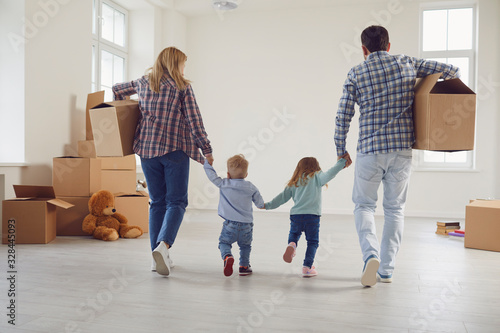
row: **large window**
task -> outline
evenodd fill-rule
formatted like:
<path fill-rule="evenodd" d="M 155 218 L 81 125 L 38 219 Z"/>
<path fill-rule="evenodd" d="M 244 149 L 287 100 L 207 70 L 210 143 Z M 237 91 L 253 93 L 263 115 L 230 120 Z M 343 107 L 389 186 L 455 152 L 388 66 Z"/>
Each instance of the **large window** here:
<path fill-rule="evenodd" d="M 420 54 L 422 58 L 434 60 L 455 65 L 459 67 L 461 71 L 461 80 L 473 90 L 475 90 L 475 83 L 476 17 L 475 6 L 460 6 L 452 8 L 428 8 L 424 7 L 421 12 L 421 27 Z M 474 157 L 473 151 L 452 152 L 453 153 L 443 152 L 419 151 L 417 158 L 419 166 L 423 168 L 452 169 L 472 169 Z"/>
<path fill-rule="evenodd" d="M 127 36 L 128 11 L 108 0 L 94 0 L 93 13 L 93 33 L 92 56 L 92 91 L 105 90 L 105 101 L 113 100 L 112 87 L 115 83 L 123 82 L 126 78 L 127 53 L 128 49 Z"/>

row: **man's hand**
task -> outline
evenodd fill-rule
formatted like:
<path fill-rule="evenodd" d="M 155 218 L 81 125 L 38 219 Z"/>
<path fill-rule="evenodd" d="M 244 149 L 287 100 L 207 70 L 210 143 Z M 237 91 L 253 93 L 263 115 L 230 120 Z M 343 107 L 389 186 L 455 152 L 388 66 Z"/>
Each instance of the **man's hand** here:
<path fill-rule="evenodd" d="M 213 164 L 214 159 L 212 154 L 207 154 L 205 157 L 210 165 L 212 166 Z"/>
<path fill-rule="evenodd" d="M 345 168 L 349 167 L 352 163 L 352 161 L 348 152 L 347 151 L 344 155 L 340 156 L 339 155 L 337 160 L 340 160 L 342 158 L 346 159 L 346 163 L 344 168 Z"/>

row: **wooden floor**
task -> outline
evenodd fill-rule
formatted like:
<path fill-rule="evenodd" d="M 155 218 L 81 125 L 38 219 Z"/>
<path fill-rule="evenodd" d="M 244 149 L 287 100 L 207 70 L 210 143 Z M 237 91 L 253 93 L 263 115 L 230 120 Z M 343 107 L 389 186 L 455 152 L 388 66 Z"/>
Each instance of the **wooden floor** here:
<path fill-rule="evenodd" d="M 114 242 L 105 242 L 83 237 L 59 237 L 48 245 L 17 245 L 16 318 L 15 329 L 7 323 L 9 282 L 4 276 L 0 281 L 1 318 L 0 332 L 292 332 L 500 332 L 500 253 L 467 249 L 463 245 L 463 239 L 435 235 L 435 219 L 407 218 L 405 233 L 392 284 L 378 284 L 371 288 L 363 288 L 360 283 L 362 261 L 352 216 L 324 215 L 321 220 L 320 245 L 315 262 L 319 275 L 313 278 L 303 278 L 299 275 L 305 247 L 304 239 L 300 241 L 297 256 L 292 264 L 286 264 L 282 259 L 289 229 L 288 216 L 280 213 L 256 212 L 251 263 L 255 274 L 244 277 L 224 277 L 217 247 L 221 224 L 220 218 L 213 211 L 189 211 L 171 253 L 176 266 L 167 278 L 150 271 L 151 258 L 148 233 L 136 240 L 120 239 Z M 4 244 L 1 264 L 2 270 L 7 273 L 7 248 Z"/>

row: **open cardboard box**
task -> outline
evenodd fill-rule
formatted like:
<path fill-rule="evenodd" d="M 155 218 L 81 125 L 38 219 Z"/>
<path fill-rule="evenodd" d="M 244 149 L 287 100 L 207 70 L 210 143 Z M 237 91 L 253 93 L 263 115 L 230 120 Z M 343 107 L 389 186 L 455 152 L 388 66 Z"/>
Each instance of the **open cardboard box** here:
<path fill-rule="evenodd" d="M 136 162 L 135 155 L 129 155 L 124 157 L 91 158 L 66 156 L 64 157 L 57 157 L 53 159 L 53 184 L 55 192 L 58 197 L 74 196 L 87 197 L 100 190 L 104 189 L 113 193 L 118 192 L 134 192 L 136 189 Z"/>
<path fill-rule="evenodd" d="M 472 200 L 466 207 L 465 234 L 464 247 L 500 252 L 500 200 Z"/>
<path fill-rule="evenodd" d="M 108 157 L 125 156 L 134 153 L 133 148 L 134 138 L 140 114 L 138 102 L 131 100 L 119 100 L 117 101 L 102 103 L 89 110 L 96 157 Z"/>
<path fill-rule="evenodd" d="M 475 111 L 476 113 L 476 94 L 459 79 L 452 79 L 437 82 L 442 73 L 437 73 L 418 80 L 415 89 L 415 96 L 413 106 L 413 110 L 415 141 L 413 148 L 418 149 L 434 151 L 462 151 L 474 149 Z"/>
<path fill-rule="evenodd" d="M 56 199 L 53 186 L 41 186 L 13 185 L 16 198 L 5 200 L 2 203 L 2 243 L 6 244 L 9 239 L 9 224 L 15 225 L 15 244 L 43 244 L 48 243 L 55 239 L 56 235 L 56 207 L 60 207 L 66 210 L 74 205 L 60 199 Z M 13 219 L 15 222 L 8 222 Z"/>

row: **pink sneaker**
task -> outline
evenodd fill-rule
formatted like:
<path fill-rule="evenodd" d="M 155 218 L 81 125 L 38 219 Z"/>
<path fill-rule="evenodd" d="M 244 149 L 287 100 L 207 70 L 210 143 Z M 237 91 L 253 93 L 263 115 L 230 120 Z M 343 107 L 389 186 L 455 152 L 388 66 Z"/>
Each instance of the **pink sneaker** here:
<path fill-rule="evenodd" d="M 317 275 L 318 274 L 314 266 L 311 267 L 303 266 L 302 273 L 303 277 L 312 277 Z"/>
<path fill-rule="evenodd" d="M 296 252 L 296 243 L 294 242 L 290 242 L 287 247 L 283 256 L 284 261 L 288 263 L 291 263 L 294 256 L 295 256 Z"/>

